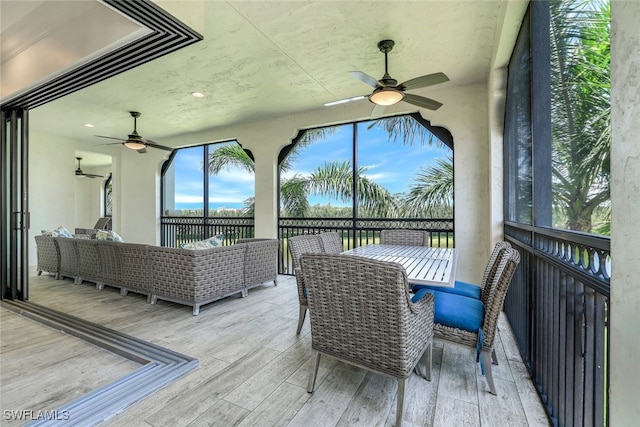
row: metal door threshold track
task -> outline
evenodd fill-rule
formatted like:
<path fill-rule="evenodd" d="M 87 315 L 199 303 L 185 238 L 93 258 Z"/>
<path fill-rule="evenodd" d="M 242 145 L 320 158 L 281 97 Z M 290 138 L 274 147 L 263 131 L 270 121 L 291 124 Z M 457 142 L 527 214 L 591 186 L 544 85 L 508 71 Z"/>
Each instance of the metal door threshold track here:
<path fill-rule="evenodd" d="M 139 369 L 113 382 L 95 390 L 49 413 L 56 414 L 68 414 L 66 422 L 60 419 L 39 420 L 29 423 L 28 426 L 46 426 L 67 423 L 71 425 L 95 425 L 121 412 L 129 406 L 167 385 L 198 366 L 198 360 L 137 338 L 101 326 L 31 302 L 11 301 L 3 300 L 2 306 L 25 317 L 32 319 L 55 329 L 77 337 L 142 365 Z"/>

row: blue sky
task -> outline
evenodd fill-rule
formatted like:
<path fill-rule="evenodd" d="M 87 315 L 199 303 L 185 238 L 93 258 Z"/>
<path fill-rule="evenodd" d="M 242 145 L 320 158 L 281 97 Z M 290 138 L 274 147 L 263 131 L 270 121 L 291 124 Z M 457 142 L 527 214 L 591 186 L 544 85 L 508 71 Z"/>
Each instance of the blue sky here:
<path fill-rule="evenodd" d="M 368 168 L 364 175 L 372 181 L 386 188 L 392 193 L 407 192 L 413 178 L 420 169 L 433 164 L 436 159 L 445 157 L 450 153 L 450 149 L 426 145 L 405 146 L 400 142 L 391 142 L 384 131 L 376 127 L 367 130 L 369 123 L 359 123 L 358 128 L 359 151 L 358 156 L 359 165 Z M 330 161 L 352 159 L 352 125 L 343 125 L 327 138 L 312 145 L 302 148 L 292 171 L 283 173 L 283 178 L 288 178 L 296 174 L 308 175 L 319 166 Z M 174 161 L 176 176 L 175 191 L 176 209 L 195 209 L 202 208 L 203 174 L 202 146 L 180 150 Z M 209 204 L 212 209 L 217 209 L 222 207 L 235 209 L 243 207 L 243 201 L 254 195 L 254 177 L 243 170 L 233 167 L 225 170 L 218 175 L 209 177 Z M 334 206 L 343 206 L 351 203 L 312 195 L 309 200 L 311 205 L 329 203 Z"/>

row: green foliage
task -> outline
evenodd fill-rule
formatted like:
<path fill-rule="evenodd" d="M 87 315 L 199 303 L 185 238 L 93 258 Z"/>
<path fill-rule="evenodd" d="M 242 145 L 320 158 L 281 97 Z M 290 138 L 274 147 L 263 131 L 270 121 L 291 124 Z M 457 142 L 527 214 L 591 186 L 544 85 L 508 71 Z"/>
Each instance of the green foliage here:
<path fill-rule="evenodd" d="M 608 1 L 563 1 L 555 0 L 550 2 L 551 12 L 550 32 L 552 57 L 551 63 L 552 75 L 551 95 L 552 101 L 553 173 L 553 181 L 555 224 L 567 229 L 590 232 L 594 231 L 592 218 L 595 210 L 606 205 L 610 198 L 610 157 L 611 135 L 610 108 L 610 10 Z M 607 224 L 600 224 L 598 229 L 607 230 Z"/>
<path fill-rule="evenodd" d="M 220 171 L 229 166 L 236 166 L 252 174 L 255 173 L 255 165 L 253 161 L 240 145 L 236 143 L 229 144 L 225 144 L 209 153 L 209 165 L 208 163 L 209 174 L 214 175 L 219 173 Z"/>
<path fill-rule="evenodd" d="M 428 130 L 428 129 L 421 125 L 412 117 L 407 115 L 396 116 L 374 121 L 367 127 L 370 129 L 375 126 L 384 130 L 393 142 L 400 140 L 405 145 L 414 145 L 418 143 L 422 145 L 430 145 L 434 144 L 441 148 L 447 146 Z"/>
<path fill-rule="evenodd" d="M 411 184 L 409 193 L 401 196 L 402 217 L 436 217 L 443 218 L 453 216 L 453 192 L 454 188 L 453 165 L 453 158 L 450 156 L 444 159 L 437 159 L 436 165 L 421 169 L 417 177 L 413 178 L 413 184 Z"/>

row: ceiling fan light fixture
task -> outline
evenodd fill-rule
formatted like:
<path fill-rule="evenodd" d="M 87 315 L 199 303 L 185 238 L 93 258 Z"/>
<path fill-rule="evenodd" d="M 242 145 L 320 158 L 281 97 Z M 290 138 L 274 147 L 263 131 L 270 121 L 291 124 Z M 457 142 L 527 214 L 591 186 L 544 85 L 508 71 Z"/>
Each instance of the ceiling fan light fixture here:
<path fill-rule="evenodd" d="M 128 140 L 124 142 L 124 146 L 131 149 L 136 150 L 140 150 L 145 148 L 146 147 L 145 144 L 142 143 L 138 141 L 132 140 Z"/>
<path fill-rule="evenodd" d="M 384 106 L 388 106 L 393 105 L 403 100 L 405 96 L 403 92 L 395 88 L 387 87 L 375 89 L 373 93 L 369 96 L 369 100 L 373 103 L 377 105 Z"/>

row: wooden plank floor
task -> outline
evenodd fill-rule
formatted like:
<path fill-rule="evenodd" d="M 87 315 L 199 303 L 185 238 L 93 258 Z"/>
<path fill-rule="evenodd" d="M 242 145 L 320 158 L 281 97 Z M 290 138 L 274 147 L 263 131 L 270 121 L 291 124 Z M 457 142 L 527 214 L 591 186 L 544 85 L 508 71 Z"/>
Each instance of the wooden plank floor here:
<path fill-rule="evenodd" d="M 17 314 L 4 308 L 0 308 L 0 381 L 1 387 L 0 400 L 3 413 L 2 425 L 20 425 L 32 418 L 37 418 L 37 411 L 52 411 L 71 401 L 81 397 L 95 389 L 108 384 L 138 369 L 141 365 L 87 342 Z M 16 411 L 11 416 L 3 411 Z M 31 415 L 30 410 L 36 413 Z"/>
<path fill-rule="evenodd" d="M 144 296 L 133 294 L 121 297 L 117 289 L 107 288 L 99 292 L 91 284 L 73 285 L 71 280 L 54 280 L 52 276 L 32 277 L 30 284 L 30 299 L 35 302 L 172 349 L 199 359 L 199 368 L 112 418 L 102 425 L 120 426 L 392 426 L 395 420 L 396 381 L 325 357 L 322 358 L 314 395 L 305 392 L 310 366 L 310 328 L 307 320 L 301 334 L 296 336 L 298 305 L 294 278 L 282 275 L 277 286 L 266 285 L 250 290 L 248 298 L 231 297 L 202 307 L 199 316 L 191 316 L 191 308 L 163 301 L 155 305 L 146 304 Z M 493 367 L 498 396 L 490 395 L 472 350 L 436 341 L 432 381 L 412 375 L 406 392 L 404 426 L 549 426 L 548 420 L 520 357 L 506 320 L 501 318 L 497 352 L 500 365 Z M 5 408 L 5 374 L 29 367 L 28 351 L 20 357 L 20 348 L 15 348 L 9 358 L 2 353 L 2 407 Z M 58 334 L 53 330 L 50 337 L 40 339 L 53 349 L 48 357 L 63 360 L 66 354 L 65 346 L 57 345 Z M 2 334 L 2 348 L 14 348 Z M 39 401 L 35 398 L 27 409 L 38 409 Z M 26 391 L 22 394 L 28 401 L 33 393 Z M 5 363 L 11 363 L 11 370 L 4 370 Z"/>

